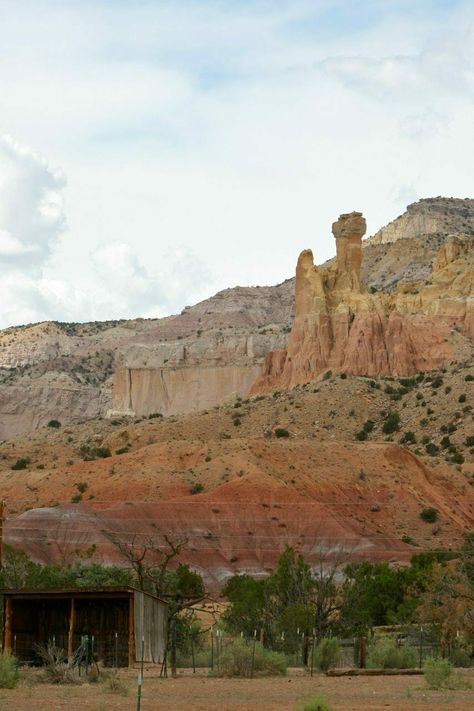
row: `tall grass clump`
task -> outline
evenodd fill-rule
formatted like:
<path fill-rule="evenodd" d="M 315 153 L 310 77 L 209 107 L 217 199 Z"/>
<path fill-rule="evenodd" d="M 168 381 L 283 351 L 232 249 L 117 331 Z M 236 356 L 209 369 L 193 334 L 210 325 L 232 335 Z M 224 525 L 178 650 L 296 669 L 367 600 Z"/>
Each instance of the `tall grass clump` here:
<path fill-rule="evenodd" d="M 314 653 L 314 663 L 317 669 L 321 671 L 326 672 L 337 666 L 340 658 L 340 651 L 337 639 L 333 638 L 324 638 L 317 646 Z"/>
<path fill-rule="evenodd" d="M 19 677 L 18 663 L 15 657 L 9 654 L 0 654 L 0 688 L 12 689 L 16 687 Z"/>
<path fill-rule="evenodd" d="M 424 663 L 423 668 L 424 679 L 429 689 L 438 690 L 444 689 L 457 690 L 471 688 L 470 682 L 457 670 L 455 670 L 452 664 L 449 660 L 445 659 L 427 658 Z"/>
<path fill-rule="evenodd" d="M 226 677 L 250 677 L 252 672 L 253 641 L 249 643 L 242 639 L 236 639 L 229 643 L 222 652 L 220 657 L 218 675 Z M 253 673 L 255 677 L 270 676 L 278 676 L 286 674 L 286 660 L 284 654 L 268 650 L 256 641 L 254 658 Z"/>
<path fill-rule="evenodd" d="M 304 702 L 298 707 L 299 711 L 334 711 L 334 708 L 322 697 L 319 694 L 310 698 Z"/>
<path fill-rule="evenodd" d="M 367 662 L 368 668 L 395 669 L 402 669 L 413 668 L 417 666 L 417 652 L 414 647 L 406 646 L 398 646 L 394 639 L 387 637 L 381 637 L 372 645 L 369 651 Z"/>

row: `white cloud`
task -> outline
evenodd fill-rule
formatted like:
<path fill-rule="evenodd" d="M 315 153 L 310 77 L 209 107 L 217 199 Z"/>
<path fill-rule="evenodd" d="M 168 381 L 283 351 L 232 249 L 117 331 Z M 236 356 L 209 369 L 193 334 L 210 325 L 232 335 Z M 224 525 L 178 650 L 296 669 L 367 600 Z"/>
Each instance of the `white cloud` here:
<path fill-rule="evenodd" d="M 7 262 L 28 271 L 38 271 L 54 248 L 61 233 L 66 227 L 62 193 L 65 186 L 64 176 L 58 171 L 51 168 L 46 161 L 30 149 L 14 141 L 10 136 L 0 136 L 0 266 Z"/>

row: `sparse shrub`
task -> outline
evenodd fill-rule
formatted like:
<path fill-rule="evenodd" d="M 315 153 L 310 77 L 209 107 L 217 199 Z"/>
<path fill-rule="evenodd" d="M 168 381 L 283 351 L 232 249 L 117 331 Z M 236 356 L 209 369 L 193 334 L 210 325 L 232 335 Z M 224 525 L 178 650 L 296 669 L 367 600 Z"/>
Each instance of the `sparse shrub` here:
<path fill-rule="evenodd" d="M 406 534 L 405 534 L 401 536 L 402 543 L 403 542 L 410 545 L 415 545 L 415 541 L 414 540 L 410 535 Z"/>
<path fill-rule="evenodd" d="M 451 462 L 457 464 L 463 464 L 465 460 L 464 456 L 460 453 L 455 453 L 451 458 Z"/>
<path fill-rule="evenodd" d="M 467 374 L 464 379 L 467 383 L 468 382 L 474 381 L 474 375 L 470 374 Z"/>
<path fill-rule="evenodd" d="M 416 442 L 416 436 L 414 432 L 412 431 L 408 431 L 403 434 L 403 435 L 400 440 L 401 445 L 402 444 L 415 444 Z"/>
<path fill-rule="evenodd" d="M 74 494 L 71 498 L 71 503 L 77 504 L 81 502 L 83 498 L 82 495 L 83 494 L 78 493 L 76 494 Z"/>
<path fill-rule="evenodd" d="M 396 412 L 390 411 L 387 416 L 383 424 L 382 429 L 383 433 L 390 434 L 398 430 L 400 421 L 400 415 Z"/>
<path fill-rule="evenodd" d="M 45 465 L 41 463 L 42 464 L 38 464 L 36 468 L 39 470 L 43 470 L 45 469 Z"/>
<path fill-rule="evenodd" d="M 204 485 L 198 482 L 192 485 L 190 489 L 190 493 L 194 495 L 200 493 L 204 491 Z"/>
<path fill-rule="evenodd" d="M 420 518 L 424 521 L 429 523 L 433 523 L 437 521 L 438 517 L 438 510 L 433 507 L 427 507 L 422 510 L 420 514 Z"/>
<path fill-rule="evenodd" d="M 324 672 L 328 671 L 332 668 L 336 667 L 340 658 L 340 651 L 337 639 L 333 638 L 324 638 L 317 646 L 314 653 L 314 661 L 316 668 Z"/>
<path fill-rule="evenodd" d="M 449 660 L 445 659 L 427 658 L 424 663 L 423 668 L 424 679 L 429 689 L 437 690 L 444 689 L 465 689 L 471 686 L 468 680 L 466 680 L 460 672 L 455 670 L 452 664 Z"/>
<path fill-rule="evenodd" d="M 343 379 L 347 379 L 347 373 L 344 373 L 344 372 L 340 374 L 340 378 Z"/>
<path fill-rule="evenodd" d="M 372 420 L 368 419 L 364 424 L 363 426 L 363 430 L 367 433 L 369 433 L 373 431 L 375 424 Z"/>
<path fill-rule="evenodd" d="M 445 394 L 449 394 L 450 393 L 452 389 L 451 386 L 446 386 L 445 389 Z"/>
<path fill-rule="evenodd" d="M 431 382 L 431 387 L 434 389 L 436 389 L 442 386 L 443 384 L 443 378 L 440 376 L 436 376 Z"/>
<path fill-rule="evenodd" d="M 86 482 L 77 482 L 75 485 L 79 493 L 84 493 L 88 488 L 88 483 Z"/>
<path fill-rule="evenodd" d="M 276 428 L 274 431 L 275 436 L 278 438 L 286 438 L 290 436 L 289 432 L 287 429 L 283 428 Z"/>
<path fill-rule="evenodd" d="M 0 654 L 0 689 L 12 689 L 16 687 L 20 677 L 16 658 L 12 655 L 8 654 Z"/>
<path fill-rule="evenodd" d="M 465 441 L 465 445 L 469 447 L 474 447 L 474 435 L 469 435 L 471 436 L 467 436 Z"/>
<path fill-rule="evenodd" d="M 233 421 L 234 426 L 240 426 L 241 424 L 241 419 L 239 418 L 234 418 Z"/>
<path fill-rule="evenodd" d="M 354 436 L 356 440 L 362 441 L 366 440 L 368 436 L 366 431 L 364 430 L 360 430 L 362 431 L 356 432 Z"/>
<path fill-rule="evenodd" d="M 161 418 L 163 417 L 162 413 L 156 412 L 155 412 L 148 415 L 148 419 L 152 419 Z"/>
<path fill-rule="evenodd" d="M 16 461 L 11 467 L 12 470 L 23 470 L 27 468 L 31 462 L 31 459 L 28 457 L 23 457 L 25 458 L 20 458 L 16 460 Z"/>
<path fill-rule="evenodd" d="M 236 639 L 226 645 L 220 657 L 220 669 L 218 675 L 226 677 L 250 677 L 252 665 L 253 642 L 249 643 L 245 640 L 241 639 Z M 286 674 L 286 660 L 283 654 L 266 649 L 259 642 L 255 642 L 254 670 L 254 676 L 280 676 Z"/>
<path fill-rule="evenodd" d="M 442 448 L 446 448 L 450 446 L 451 444 L 451 442 L 449 436 L 446 435 L 441 439 L 440 444 Z"/>
<path fill-rule="evenodd" d="M 389 637 L 379 637 L 371 647 L 368 655 L 367 664 L 369 668 L 396 669 L 403 669 L 417 667 L 417 651 L 412 647 L 407 645 L 399 646 L 395 640 Z"/>
<path fill-rule="evenodd" d="M 434 456 L 439 452 L 439 448 L 436 444 L 432 442 L 428 442 L 425 447 L 426 453 L 430 456 Z"/>
<path fill-rule="evenodd" d="M 115 453 L 118 455 L 122 455 L 123 454 L 128 453 L 129 449 L 128 445 L 117 449 Z"/>
<path fill-rule="evenodd" d="M 298 707 L 299 711 L 334 711 L 334 707 L 329 704 L 320 694 L 312 697 L 305 701 Z"/>
<path fill-rule="evenodd" d="M 53 419 L 48 422 L 47 426 L 51 428 L 55 428 L 57 429 L 61 427 L 61 422 L 55 419 Z"/>
<path fill-rule="evenodd" d="M 325 372 L 323 376 L 323 380 L 329 380 L 332 376 L 332 372 L 333 371 L 329 370 Z"/>
<path fill-rule="evenodd" d="M 458 399 L 459 404 L 460 403 L 464 403 L 466 400 L 466 394 L 461 394 Z"/>
<path fill-rule="evenodd" d="M 120 677 L 118 673 L 114 673 L 106 678 L 105 682 L 105 686 L 109 692 L 117 694 L 123 696 L 127 696 L 129 690 L 127 685 L 124 680 Z"/>

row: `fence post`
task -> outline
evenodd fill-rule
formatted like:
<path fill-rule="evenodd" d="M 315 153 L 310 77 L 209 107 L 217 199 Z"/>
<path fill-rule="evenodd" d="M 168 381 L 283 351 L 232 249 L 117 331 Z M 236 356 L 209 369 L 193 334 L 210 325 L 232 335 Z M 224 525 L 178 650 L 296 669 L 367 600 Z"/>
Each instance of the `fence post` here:
<path fill-rule="evenodd" d="M 254 672 L 255 651 L 256 643 L 257 631 L 255 628 L 254 632 L 253 641 L 252 651 L 251 664 L 251 669 L 250 678 L 253 678 Z"/>
<path fill-rule="evenodd" d="M 214 669 L 214 639 L 213 630 L 211 627 L 211 671 L 215 670 Z"/>
<path fill-rule="evenodd" d="M 360 640 L 360 661 L 359 665 L 361 669 L 365 669 L 366 667 L 366 657 L 367 645 L 367 641 L 365 637 L 361 637 Z"/>
<path fill-rule="evenodd" d="M 143 677 L 144 655 L 144 636 L 142 636 L 141 647 L 141 660 L 140 669 L 138 674 L 137 695 L 137 700 L 136 711 L 140 711 L 141 703 L 141 697 Z"/>
<path fill-rule="evenodd" d="M 193 636 L 191 636 L 191 646 L 192 658 L 193 674 L 195 674 L 196 673 L 195 660 L 194 639 Z"/>
<path fill-rule="evenodd" d="M 311 657 L 310 674 L 311 678 L 313 676 L 314 662 L 314 655 L 315 635 L 315 629 L 313 629 L 313 633 L 311 651 Z"/>
<path fill-rule="evenodd" d="M 420 633 L 419 654 L 419 666 L 421 670 L 423 663 L 423 626 L 420 626 Z"/>
<path fill-rule="evenodd" d="M 118 671 L 118 634 L 119 633 L 115 632 L 115 647 L 114 651 L 115 655 L 115 667 Z"/>

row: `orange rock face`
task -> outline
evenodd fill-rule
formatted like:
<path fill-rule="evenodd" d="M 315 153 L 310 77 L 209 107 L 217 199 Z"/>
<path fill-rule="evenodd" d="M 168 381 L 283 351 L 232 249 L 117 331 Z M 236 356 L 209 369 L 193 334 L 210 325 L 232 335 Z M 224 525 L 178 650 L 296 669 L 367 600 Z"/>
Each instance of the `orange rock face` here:
<path fill-rule="evenodd" d="M 472 240 L 461 235 L 450 237 L 441 249 L 434 266 L 431 284 L 403 284 L 393 293 L 370 293 L 361 285 L 362 239 L 367 225 L 361 213 L 342 214 L 333 225 L 337 254 L 336 264 L 324 270 L 315 266 L 311 249 L 300 253 L 296 269 L 295 296 L 295 318 L 286 351 L 278 350 L 267 354 L 263 371 L 251 388 L 251 393 L 291 387 L 312 380 L 326 370 L 371 376 L 390 375 L 401 376 L 442 367 L 453 355 L 448 336 L 454 328 L 470 338 L 474 337 L 474 281 Z"/>

